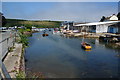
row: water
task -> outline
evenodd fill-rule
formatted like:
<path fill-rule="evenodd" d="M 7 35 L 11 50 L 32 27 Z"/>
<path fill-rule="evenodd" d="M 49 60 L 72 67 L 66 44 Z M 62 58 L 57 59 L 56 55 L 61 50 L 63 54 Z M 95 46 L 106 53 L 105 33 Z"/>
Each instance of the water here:
<path fill-rule="evenodd" d="M 120 53 L 120 51 L 118 50 L 111 49 L 107 47 L 106 47 L 104 43 L 99 43 L 99 40 L 97 39 L 85 39 L 85 41 L 89 42 L 92 46 L 92 50 L 90 51 L 86 51 L 82 49 L 81 50 L 81 46 L 82 38 L 68 38 L 61 36 L 57 34 L 52 34 L 52 33 L 48 31 L 49 35 L 48 37 L 42 37 L 42 32 L 36 33 L 34 33 L 32 37 L 28 38 L 30 43 L 28 48 L 26 48 L 26 52 L 25 57 L 27 59 L 26 66 L 26 71 L 28 76 L 30 76 L 30 74 L 41 73 L 47 78 L 114 78 L 118 77 L 119 68 L 119 64 L 120 58 L 115 56 Z"/>

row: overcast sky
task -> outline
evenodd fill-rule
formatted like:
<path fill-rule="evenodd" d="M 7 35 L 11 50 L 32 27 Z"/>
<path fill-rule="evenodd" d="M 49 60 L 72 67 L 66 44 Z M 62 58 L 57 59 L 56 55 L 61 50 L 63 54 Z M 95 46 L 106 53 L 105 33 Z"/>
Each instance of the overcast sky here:
<path fill-rule="evenodd" d="M 102 16 L 109 16 L 113 14 L 117 14 L 118 12 L 118 2 L 3 2 L 2 5 L 2 12 L 3 12 L 5 17 L 8 18 L 17 18 L 22 19 L 39 20 L 60 20 L 75 21 L 90 22 L 95 21 L 99 21 Z"/>

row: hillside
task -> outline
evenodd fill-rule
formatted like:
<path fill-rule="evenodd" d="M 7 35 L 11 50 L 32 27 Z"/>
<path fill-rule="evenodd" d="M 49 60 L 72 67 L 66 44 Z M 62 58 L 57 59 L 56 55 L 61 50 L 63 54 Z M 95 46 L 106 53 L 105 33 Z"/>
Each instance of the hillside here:
<path fill-rule="evenodd" d="M 59 27 L 61 22 L 59 21 L 33 21 L 27 20 L 13 19 L 6 19 L 7 23 L 5 26 L 7 27 L 20 26 L 30 27 L 34 26 L 40 28 L 45 28 L 43 27 L 49 28 L 53 27 L 51 28 L 55 27 Z"/>

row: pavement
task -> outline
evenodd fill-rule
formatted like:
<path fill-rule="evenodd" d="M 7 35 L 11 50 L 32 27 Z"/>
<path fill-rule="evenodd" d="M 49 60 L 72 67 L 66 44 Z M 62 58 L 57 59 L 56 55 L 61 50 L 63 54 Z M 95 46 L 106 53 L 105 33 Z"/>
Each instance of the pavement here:
<path fill-rule="evenodd" d="M 11 77 L 12 78 L 16 78 L 16 74 L 19 70 L 20 66 L 20 62 L 22 51 L 22 44 L 15 43 L 14 47 L 15 47 L 12 52 L 9 52 L 3 62 L 4 63 L 7 70 Z"/>

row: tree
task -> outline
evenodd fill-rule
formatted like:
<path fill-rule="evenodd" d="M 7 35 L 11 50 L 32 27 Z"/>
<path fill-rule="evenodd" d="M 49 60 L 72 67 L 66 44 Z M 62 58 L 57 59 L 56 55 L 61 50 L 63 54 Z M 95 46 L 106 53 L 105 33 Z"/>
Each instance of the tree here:
<path fill-rule="evenodd" d="M 3 15 L 2 17 L 2 26 L 6 26 L 4 25 L 8 22 L 6 22 L 6 19 Z"/>
<path fill-rule="evenodd" d="M 117 15 L 118 19 L 119 21 L 120 19 L 120 11 Z"/>
<path fill-rule="evenodd" d="M 102 16 L 101 20 L 99 21 L 102 22 L 106 19 L 105 16 Z"/>

